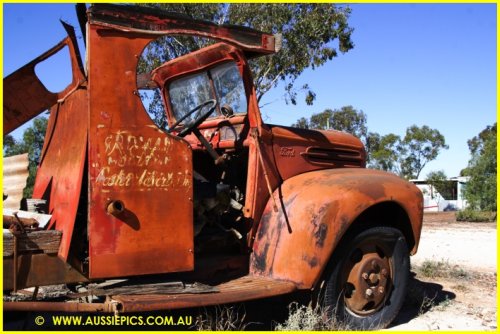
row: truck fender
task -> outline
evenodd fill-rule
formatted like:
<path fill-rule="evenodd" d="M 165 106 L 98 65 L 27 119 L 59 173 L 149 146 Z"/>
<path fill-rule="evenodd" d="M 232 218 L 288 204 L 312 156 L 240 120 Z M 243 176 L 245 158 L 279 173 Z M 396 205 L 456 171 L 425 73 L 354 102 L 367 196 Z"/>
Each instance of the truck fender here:
<path fill-rule="evenodd" d="M 277 279 L 291 281 L 297 284 L 298 288 L 305 289 L 314 287 L 340 240 L 352 224 L 365 213 L 376 207 L 398 209 L 405 217 L 403 224 L 408 226 L 395 227 L 408 231 L 408 238 L 412 239 L 410 245 L 412 254 L 416 252 L 420 235 L 423 213 L 422 193 L 417 187 L 393 174 L 369 169 L 347 168 L 315 171 L 298 175 L 286 180 L 275 190 L 273 195 L 278 204 L 279 211 L 273 211 L 272 198 L 268 201 L 261 218 L 255 237 L 250 258 L 250 272 L 255 275 L 268 276 Z"/>

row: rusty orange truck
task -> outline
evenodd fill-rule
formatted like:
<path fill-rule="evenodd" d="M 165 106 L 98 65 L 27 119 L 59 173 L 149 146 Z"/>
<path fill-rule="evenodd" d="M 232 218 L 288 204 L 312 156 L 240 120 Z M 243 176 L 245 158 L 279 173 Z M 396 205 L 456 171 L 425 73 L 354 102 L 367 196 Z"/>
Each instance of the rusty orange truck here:
<path fill-rule="evenodd" d="M 409 275 L 409 256 L 417 251 L 422 222 L 422 194 L 415 186 L 389 173 L 366 169 L 366 150 L 358 138 L 339 131 L 307 130 L 263 123 L 259 109 L 248 60 L 279 52 L 280 37 L 243 27 L 220 25 L 144 7 L 97 4 L 85 11 L 86 59 L 82 61 L 72 26 L 64 24 L 68 38 L 4 79 L 4 135 L 46 110 L 51 111 L 32 198 L 45 201 L 50 220 L 44 227 L 19 218 L 4 218 L 4 226 L 10 229 L 4 238 L 4 291 L 58 284 L 79 285 L 78 295 L 94 296 L 91 300 L 67 296 L 61 300 L 4 301 L 4 310 L 112 312 L 135 312 L 174 309 L 250 300 L 305 290 L 317 290 L 329 315 L 348 322 L 352 328 L 363 329 L 386 326 L 395 318 L 402 304 Z M 136 74 L 141 53 L 149 43 L 164 35 L 196 36 L 215 40 L 204 47 L 166 62 L 146 74 Z M 49 92 L 35 75 L 34 66 L 67 46 L 72 64 L 72 83 L 60 93 Z M 168 126 L 162 127 L 152 121 L 142 103 L 140 90 L 149 87 L 160 91 Z M 104 283 L 117 278 L 123 279 L 119 287 Z"/>

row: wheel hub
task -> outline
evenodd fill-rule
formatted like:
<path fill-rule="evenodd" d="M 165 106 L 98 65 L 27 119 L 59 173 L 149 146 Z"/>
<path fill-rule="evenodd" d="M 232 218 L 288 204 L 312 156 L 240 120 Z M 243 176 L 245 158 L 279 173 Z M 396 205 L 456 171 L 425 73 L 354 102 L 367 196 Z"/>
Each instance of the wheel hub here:
<path fill-rule="evenodd" d="M 390 290 L 391 280 L 391 267 L 389 259 L 380 248 L 376 247 L 365 246 L 358 248 L 346 269 L 345 273 L 348 273 L 344 297 L 345 303 L 349 310 L 359 315 L 367 315 L 375 312 L 381 308 L 387 299 L 387 295 Z"/>

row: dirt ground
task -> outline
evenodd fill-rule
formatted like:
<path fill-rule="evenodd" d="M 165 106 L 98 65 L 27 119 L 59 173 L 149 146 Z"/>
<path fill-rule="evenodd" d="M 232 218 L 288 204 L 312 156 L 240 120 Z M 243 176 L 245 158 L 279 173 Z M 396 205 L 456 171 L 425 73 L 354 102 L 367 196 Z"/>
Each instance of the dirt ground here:
<path fill-rule="evenodd" d="M 412 278 L 407 299 L 400 315 L 391 329 L 396 330 L 495 330 L 497 326 L 497 300 L 496 296 L 497 276 L 497 232 L 496 223 L 478 223 L 456 222 L 454 213 L 425 214 L 420 246 L 417 254 L 412 257 Z M 423 266 L 438 263 L 445 264 L 448 269 L 448 274 L 431 277 L 422 272 Z"/>

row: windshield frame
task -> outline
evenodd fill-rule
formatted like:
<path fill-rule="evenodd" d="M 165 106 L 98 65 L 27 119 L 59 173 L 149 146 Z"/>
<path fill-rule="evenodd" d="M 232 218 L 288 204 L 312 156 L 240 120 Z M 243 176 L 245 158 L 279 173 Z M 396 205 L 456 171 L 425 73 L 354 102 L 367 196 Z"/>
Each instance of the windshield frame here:
<path fill-rule="evenodd" d="M 179 77 L 175 77 L 168 81 L 163 88 L 163 94 L 168 103 L 167 106 L 170 110 L 173 120 L 176 121 L 181 118 L 198 105 L 201 104 L 207 100 L 213 99 L 217 101 L 217 104 L 213 114 L 208 119 L 224 117 L 221 111 L 221 106 L 227 104 L 225 100 L 226 100 L 228 94 L 222 96 L 220 90 L 217 89 L 217 79 L 223 78 L 223 75 L 217 76 L 217 72 L 221 72 L 225 67 L 229 68 L 232 67 L 236 69 L 239 75 L 238 82 L 234 81 L 238 89 L 243 89 L 242 93 L 244 100 L 239 99 L 239 102 L 243 102 L 244 105 L 242 109 L 244 111 L 235 110 L 235 115 L 246 115 L 248 112 L 248 106 L 247 93 L 245 89 L 244 80 L 241 72 L 236 62 L 229 60 L 224 60 L 224 61 L 216 63 L 208 68 Z M 185 79 L 195 79 L 194 83 L 197 89 L 198 85 L 196 81 L 207 81 L 203 83 L 209 86 L 204 93 L 209 95 L 203 100 L 195 101 L 195 105 L 191 105 L 188 109 L 178 110 L 174 103 L 173 99 L 174 97 L 172 93 L 173 85 Z M 178 125 L 182 127 L 186 123 L 183 121 Z M 187 84 L 184 89 L 189 89 Z"/>
<path fill-rule="evenodd" d="M 202 72 L 226 62 L 234 62 L 239 70 L 245 91 L 245 95 L 247 106 L 247 113 L 245 116 L 249 121 L 251 126 L 257 126 L 262 123 L 256 98 L 250 69 L 243 51 L 232 45 L 222 42 L 220 42 L 209 46 L 166 62 L 151 72 L 151 77 L 159 87 L 167 119 L 169 128 L 176 122 L 170 103 L 170 98 L 168 92 L 168 88 L 171 82 L 182 77 Z"/>

